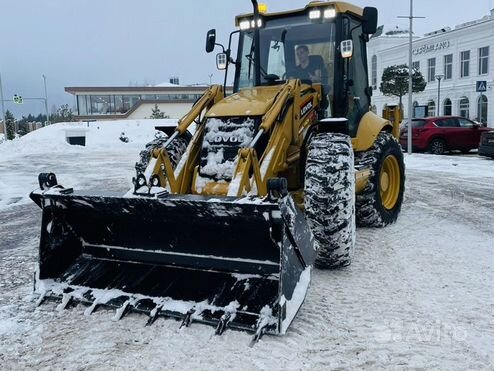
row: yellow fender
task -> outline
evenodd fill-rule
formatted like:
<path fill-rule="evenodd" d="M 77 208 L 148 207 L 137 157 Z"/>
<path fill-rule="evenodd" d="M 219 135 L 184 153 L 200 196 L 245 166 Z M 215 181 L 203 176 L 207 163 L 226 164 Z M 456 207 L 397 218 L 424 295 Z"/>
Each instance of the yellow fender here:
<path fill-rule="evenodd" d="M 356 137 L 352 139 L 352 144 L 354 151 L 359 152 L 368 150 L 374 143 L 380 132 L 384 130 L 389 130 L 397 139 L 399 136 L 399 123 L 392 124 L 390 121 L 383 118 L 370 111 L 369 110 L 362 118 L 359 125 Z"/>

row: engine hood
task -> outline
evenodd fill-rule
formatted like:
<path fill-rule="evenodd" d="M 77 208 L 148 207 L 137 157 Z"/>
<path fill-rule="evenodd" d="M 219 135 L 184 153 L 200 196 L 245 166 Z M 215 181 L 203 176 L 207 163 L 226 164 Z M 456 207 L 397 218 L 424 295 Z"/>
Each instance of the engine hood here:
<path fill-rule="evenodd" d="M 225 98 L 216 104 L 207 112 L 206 117 L 217 117 L 260 116 L 266 113 L 271 106 L 277 93 L 281 90 L 284 85 L 275 85 L 277 86 L 272 86 L 249 88 L 243 89 L 236 93 Z"/>

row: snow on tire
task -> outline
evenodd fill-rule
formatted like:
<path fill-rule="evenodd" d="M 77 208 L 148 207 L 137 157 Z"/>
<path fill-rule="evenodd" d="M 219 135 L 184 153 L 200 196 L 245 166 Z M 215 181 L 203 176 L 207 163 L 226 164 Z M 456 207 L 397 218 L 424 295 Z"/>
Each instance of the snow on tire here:
<path fill-rule="evenodd" d="M 353 254 L 355 239 L 355 204 L 354 155 L 350 137 L 344 134 L 330 133 L 320 133 L 311 138 L 308 148 L 305 176 L 305 210 L 308 222 L 314 237 L 317 249 L 316 266 L 320 268 L 334 268 L 349 265 Z"/>
<path fill-rule="evenodd" d="M 396 221 L 400 211 L 403 199 L 405 174 L 404 169 L 403 153 L 399 144 L 390 132 L 381 132 L 373 145 L 369 150 L 355 153 L 355 162 L 356 166 L 371 169 L 371 174 L 367 184 L 363 191 L 356 196 L 356 213 L 357 225 L 367 227 L 382 227 L 387 225 Z"/>
<path fill-rule="evenodd" d="M 162 148 L 168 139 L 168 137 L 159 137 L 146 144 L 145 149 L 140 152 L 139 156 L 139 160 L 135 166 L 137 173 L 143 173 L 146 169 L 149 163 L 151 158 L 151 154 L 154 149 Z M 185 137 L 181 137 L 179 136 L 168 146 L 167 150 L 169 158 L 174 169 L 179 162 L 187 147 L 189 142 Z"/>

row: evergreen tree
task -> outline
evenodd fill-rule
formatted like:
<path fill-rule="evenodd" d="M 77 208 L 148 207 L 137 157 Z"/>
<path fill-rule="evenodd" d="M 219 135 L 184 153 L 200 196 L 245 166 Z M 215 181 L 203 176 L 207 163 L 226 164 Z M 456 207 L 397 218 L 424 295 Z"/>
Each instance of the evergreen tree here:
<path fill-rule="evenodd" d="M 169 118 L 169 116 L 165 115 L 165 113 L 160 111 L 160 110 L 157 104 L 155 104 L 155 106 L 152 110 L 152 115 L 151 113 L 150 119 L 160 119 Z"/>
<path fill-rule="evenodd" d="M 400 108 L 402 105 L 402 96 L 408 93 L 409 75 L 409 67 L 405 64 L 397 65 L 390 66 L 384 69 L 381 81 L 380 89 L 383 94 L 387 96 L 395 96 L 399 97 Z M 427 84 L 421 72 L 416 69 L 413 69 L 412 74 L 412 92 L 416 93 L 424 90 Z"/>
<path fill-rule="evenodd" d="M 47 116 L 42 114 L 37 114 L 39 115 L 35 117 L 33 121 L 43 123 L 47 120 Z"/>
<path fill-rule="evenodd" d="M 5 113 L 5 118 L 6 134 L 6 138 L 7 140 L 11 140 L 15 138 L 15 119 L 12 113 L 8 110 Z"/>

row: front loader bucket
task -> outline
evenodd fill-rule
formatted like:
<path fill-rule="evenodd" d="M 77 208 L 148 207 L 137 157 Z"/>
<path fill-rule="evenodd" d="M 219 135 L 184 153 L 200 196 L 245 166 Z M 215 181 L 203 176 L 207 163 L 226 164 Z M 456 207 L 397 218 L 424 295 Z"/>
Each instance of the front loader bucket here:
<path fill-rule="evenodd" d="M 146 312 L 150 317 L 150 324 L 158 316 L 181 318 L 185 326 L 194 321 L 215 325 L 219 334 L 228 327 L 255 332 L 258 337 L 266 332 L 280 334 L 285 332 L 303 301 L 310 279 L 310 272 L 315 256 L 311 235 L 303 215 L 289 195 L 274 203 L 257 199 L 215 198 L 187 195 L 166 195 L 157 197 L 104 195 L 84 195 L 56 186 L 46 190 L 34 191 L 30 197 L 43 209 L 39 257 L 39 268 L 35 289 L 41 296 L 40 302 L 45 298 L 62 298 L 61 308 L 73 301 L 89 304 L 88 313 L 100 305 L 115 307 L 117 319 L 129 311 Z"/>

